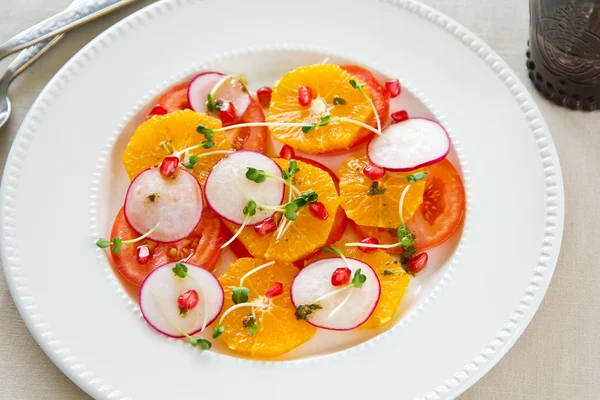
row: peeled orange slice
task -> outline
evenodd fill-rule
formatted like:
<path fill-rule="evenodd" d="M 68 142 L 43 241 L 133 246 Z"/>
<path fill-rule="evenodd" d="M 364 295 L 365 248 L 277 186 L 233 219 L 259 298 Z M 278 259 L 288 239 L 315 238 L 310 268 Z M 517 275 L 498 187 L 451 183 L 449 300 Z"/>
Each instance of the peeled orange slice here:
<path fill-rule="evenodd" d="M 220 337 L 228 347 L 241 355 L 260 358 L 273 358 L 284 354 L 296 348 L 309 340 L 316 332 L 316 328 L 306 322 L 296 318 L 295 311 L 290 298 L 290 286 L 298 270 L 294 265 L 283 263 L 275 263 L 252 274 L 244 281 L 243 285 L 250 290 L 247 303 L 258 303 L 265 307 L 254 307 L 254 319 L 258 326 L 256 332 L 249 334 L 248 320 L 253 311 L 253 307 L 243 307 L 233 310 L 222 320 L 223 332 Z M 223 312 L 233 306 L 232 296 L 233 288 L 240 286 L 240 279 L 248 272 L 266 263 L 267 261 L 255 258 L 241 258 L 236 261 L 223 276 L 219 278 L 225 293 Z M 282 294 L 271 298 L 265 296 L 268 289 L 276 282 L 281 282 L 283 289 Z"/>
<path fill-rule="evenodd" d="M 357 90 L 351 86 L 350 81 L 354 77 L 337 65 L 320 64 L 297 68 L 285 74 L 274 86 L 267 122 L 286 123 L 302 123 L 319 122 L 321 117 L 325 116 L 349 118 L 364 123 L 371 122 L 374 114 L 367 99 Z M 299 150 L 312 154 L 317 154 L 346 149 L 371 133 L 358 126 L 347 122 L 336 121 L 315 129 L 308 133 L 303 133 L 301 127 L 275 126 L 269 127 L 274 138 Z M 299 105 L 298 91 L 301 86 L 309 87 L 312 94 L 312 104 L 305 106 Z M 364 86 L 363 91 L 368 94 L 368 86 Z"/>
<path fill-rule="evenodd" d="M 368 157 L 362 157 L 351 157 L 344 162 L 339 170 L 340 186 L 340 196 L 341 204 L 349 218 L 359 225 L 372 226 L 384 228 L 397 228 L 401 225 L 399 214 L 399 203 L 402 192 L 409 183 L 404 176 L 415 172 L 406 172 L 401 175 L 388 173 L 382 178 L 377 181 L 372 181 L 362 171 L 369 164 Z M 404 220 L 407 221 L 415 212 L 422 202 L 425 182 L 421 180 L 412 184 L 405 197 L 402 211 Z"/>
<path fill-rule="evenodd" d="M 221 128 L 221 122 L 214 118 L 188 110 L 182 110 L 163 115 L 156 115 L 139 126 L 130 140 L 126 148 L 122 159 L 128 175 L 131 180 L 142 171 L 158 164 L 167 156 L 192 146 L 200 144 L 207 139 L 195 130 L 200 124 L 211 129 Z M 226 154 L 216 154 L 199 158 L 193 172 L 203 185 L 213 165 Z M 213 140 L 214 146 L 209 149 L 200 148 L 192 150 L 189 154 L 198 155 L 218 150 L 230 150 L 231 146 L 224 132 L 215 132 Z"/>
<path fill-rule="evenodd" d="M 318 195 L 318 201 L 323 203 L 328 214 L 328 218 L 324 220 L 316 219 L 306 207 L 297 217 L 284 234 L 278 240 L 276 239 L 277 231 L 271 233 L 265 236 L 260 236 L 253 227 L 247 227 L 239 234 L 238 239 L 254 257 L 283 262 L 293 262 L 308 255 L 313 251 L 325 245 L 333 225 L 337 209 L 340 203 L 336 188 L 329 174 L 325 171 L 317 167 L 297 160 L 298 173 L 293 178 L 293 183 L 302 193 L 313 189 Z M 283 159 L 274 159 L 284 171 L 288 168 L 290 161 Z M 228 222 L 224 222 L 232 232 L 236 232 L 240 226 Z M 287 203 L 289 194 L 287 187 L 283 203 Z"/>

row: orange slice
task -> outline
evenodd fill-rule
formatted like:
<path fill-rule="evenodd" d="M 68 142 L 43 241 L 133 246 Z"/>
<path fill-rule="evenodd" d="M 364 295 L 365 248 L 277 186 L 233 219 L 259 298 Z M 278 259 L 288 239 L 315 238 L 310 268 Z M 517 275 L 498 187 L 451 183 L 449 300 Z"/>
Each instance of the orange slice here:
<path fill-rule="evenodd" d="M 291 351 L 309 340 L 316 332 L 316 328 L 302 320 L 297 320 L 295 316 L 295 309 L 291 301 L 289 292 L 293 280 L 298 271 L 293 265 L 284 263 L 276 263 L 254 273 L 244 280 L 243 286 L 250 290 L 247 302 L 265 304 L 265 308 L 254 307 L 254 316 L 259 328 L 253 335 L 249 335 L 249 327 L 243 325 L 244 318 L 252 314 L 252 307 L 244 307 L 235 309 L 223 319 L 222 325 L 225 329 L 220 337 L 227 345 L 231 349 L 244 356 L 263 358 L 273 358 Z M 233 288 L 239 286 L 241 277 L 251 270 L 265 263 L 265 260 L 253 258 L 241 258 L 236 261 L 223 276 L 219 278 L 225 293 L 223 312 L 234 305 L 232 298 Z M 274 282 L 281 282 L 283 286 L 283 294 L 269 299 L 264 295 Z"/>
<path fill-rule="evenodd" d="M 318 201 L 324 204 L 329 216 L 326 220 L 317 219 L 309 211 L 307 206 L 303 212 L 299 213 L 296 220 L 292 222 L 286 232 L 277 240 L 277 231 L 264 236 L 257 235 L 253 227 L 247 227 L 239 234 L 238 239 L 254 257 L 262 258 L 284 262 L 293 262 L 308 255 L 316 249 L 323 246 L 326 242 L 333 225 L 337 209 L 339 205 L 339 199 L 336 188 L 329 174 L 325 171 L 317 167 L 297 160 L 299 171 L 293 178 L 293 185 L 302 192 L 313 190 L 318 194 Z M 274 159 L 283 170 L 287 169 L 290 161 L 283 159 Z M 232 232 L 236 232 L 240 226 L 225 221 L 226 225 Z M 286 190 L 285 197 L 286 203 L 290 192 Z"/>
<path fill-rule="evenodd" d="M 383 250 L 378 250 L 373 253 L 367 253 L 363 252 L 356 247 L 345 247 L 346 241 L 339 241 L 332 246 L 341 250 L 345 256 L 357 259 L 370 265 L 376 273 L 379 279 L 381 287 L 381 293 L 379 302 L 371 316 L 360 328 L 376 328 L 389 322 L 394 315 L 405 293 L 410 282 L 409 274 L 405 272 L 397 258 L 391 256 Z M 329 253 L 324 253 L 318 258 L 330 258 L 336 256 Z"/>
<path fill-rule="evenodd" d="M 350 83 L 352 76 L 337 65 L 321 64 L 301 67 L 285 74 L 274 86 L 267 122 L 302 123 L 319 122 L 322 116 L 341 117 L 348 118 L 365 123 L 371 122 L 374 114 L 370 104 L 360 92 L 352 87 Z M 337 121 L 315 129 L 308 133 L 303 133 L 300 127 L 285 127 L 271 126 L 270 130 L 274 138 L 299 150 L 312 154 L 317 154 L 350 148 L 356 142 L 369 135 L 370 131 L 363 129 L 357 125 L 346 122 Z M 298 99 L 298 89 L 303 86 L 311 88 L 313 101 L 312 105 L 306 106 L 300 106 Z M 343 99 L 346 104 L 333 105 L 336 97 Z M 363 91 L 368 94 L 368 87 L 364 86 Z"/>
<path fill-rule="evenodd" d="M 341 204 L 349 218 L 359 225 L 372 226 L 384 228 L 396 228 L 400 227 L 399 203 L 402 192 L 408 184 L 407 179 L 399 174 L 387 173 L 384 177 L 377 181 L 377 191 L 370 190 L 375 181 L 370 180 L 363 172 L 364 167 L 370 164 L 366 156 L 349 158 L 341 166 L 338 175 L 340 179 L 340 196 Z M 405 197 L 402 211 L 404 220 L 407 221 L 415 212 L 422 202 L 425 183 L 421 180 L 411 185 Z M 403 175 L 408 175 L 417 171 L 404 173 Z"/>
<path fill-rule="evenodd" d="M 182 110 L 163 115 L 156 115 L 139 126 L 130 140 L 126 148 L 122 159 L 128 175 L 131 180 L 142 171 L 158 164 L 166 157 L 176 152 L 201 143 L 207 139 L 196 131 L 197 126 L 201 124 L 212 129 L 221 128 L 221 122 L 214 118 L 188 110 Z M 204 184 L 208 174 L 216 162 L 220 160 L 225 154 L 217 154 L 199 158 L 193 172 L 198 178 L 201 184 Z M 230 150 L 231 146 L 224 132 L 214 132 L 214 146 L 209 149 L 200 148 L 192 150 L 189 154 L 197 155 L 218 150 Z"/>

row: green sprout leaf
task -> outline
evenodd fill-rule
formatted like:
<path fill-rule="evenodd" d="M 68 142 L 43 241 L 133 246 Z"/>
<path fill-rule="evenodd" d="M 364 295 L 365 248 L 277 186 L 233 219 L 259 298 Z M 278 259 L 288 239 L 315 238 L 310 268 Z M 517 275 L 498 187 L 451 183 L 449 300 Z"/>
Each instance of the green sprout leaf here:
<path fill-rule="evenodd" d="M 251 217 L 255 215 L 256 213 L 256 202 L 253 200 L 249 200 L 248 204 L 243 208 L 243 215 L 249 217 L 247 216 Z"/>
<path fill-rule="evenodd" d="M 120 238 L 116 237 L 113 239 L 112 245 L 113 243 L 112 253 L 115 254 L 119 254 L 122 245 L 122 241 Z"/>
<path fill-rule="evenodd" d="M 386 192 L 386 188 L 379 188 L 379 182 L 375 181 L 374 183 L 373 181 L 367 193 L 368 196 L 372 196 L 384 194 Z"/>
<path fill-rule="evenodd" d="M 364 274 L 361 273 L 361 268 L 357 269 L 352 280 L 352 286 L 356 288 L 362 288 L 363 284 L 366 282 L 367 278 Z"/>
<path fill-rule="evenodd" d="M 318 124 L 316 124 L 320 127 L 325 126 L 331 121 L 331 116 L 329 115 L 328 115 L 321 117 L 321 118 Z"/>
<path fill-rule="evenodd" d="M 334 253 L 340 256 L 344 255 L 343 254 L 341 250 L 337 248 L 333 247 L 324 247 L 320 249 L 322 250 L 321 251 L 325 253 Z"/>
<path fill-rule="evenodd" d="M 205 149 L 209 149 L 213 147 L 214 145 L 214 141 L 212 140 L 208 140 L 201 143 L 201 147 L 203 147 Z"/>
<path fill-rule="evenodd" d="M 291 221 L 295 221 L 297 217 L 297 215 L 295 211 L 285 211 L 284 214 L 285 218 Z"/>
<path fill-rule="evenodd" d="M 300 305 L 296 307 L 295 314 L 297 320 L 303 320 L 308 321 L 309 316 L 315 311 L 322 308 L 320 305 L 316 304 L 303 304 L 305 305 Z"/>
<path fill-rule="evenodd" d="M 317 124 L 315 123 L 309 123 L 301 128 L 302 132 L 306 134 L 314 130 L 317 126 Z"/>
<path fill-rule="evenodd" d="M 225 330 L 224 326 L 217 324 L 218 325 L 214 328 L 212 336 L 214 339 L 218 338 Z"/>
<path fill-rule="evenodd" d="M 249 329 L 248 332 L 249 335 L 252 336 L 257 332 L 258 328 L 258 323 L 255 322 Z"/>
<path fill-rule="evenodd" d="M 346 100 L 336 95 L 333 100 L 333 104 L 336 105 L 345 105 L 347 104 Z"/>
<path fill-rule="evenodd" d="M 266 181 L 267 177 L 265 171 L 250 167 L 248 167 L 247 170 L 246 175 L 245 175 L 247 179 L 253 181 L 257 183 L 262 183 Z"/>
<path fill-rule="evenodd" d="M 295 160 L 291 160 L 288 165 L 288 169 L 283 171 L 283 178 L 286 180 L 290 179 L 293 175 L 297 174 L 300 170 L 297 166 L 297 162 Z"/>
<path fill-rule="evenodd" d="M 102 248 L 107 248 L 112 244 L 111 241 L 108 240 L 104 238 L 101 238 L 97 240 L 96 245 L 97 247 Z"/>
<path fill-rule="evenodd" d="M 398 240 L 399 242 L 404 238 L 411 234 L 410 233 L 409 229 L 405 226 L 402 226 L 397 229 L 397 234 Z"/>
<path fill-rule="evenodd" d="M 318 195 L 315 191 L 311 190 L 301 194 L 301 198 L 303 198 L 310 204 L 316 202 L 318 199 Z"/>
<path fill-rule="evenodd" d="M 199 160 L 199 157 L 196 155 L 191 155 L 188 160 L 184 165 L 187 169 L 193 169 L 197 164 Z M 150 200 L 153 201 L 155 200 Z"/>
<path fill-rule="evenodd" d="M 180 262 L 178 262 L 172 269 L 173 272 L 175 276 L 177 276 L 181 278 L 185 278 L 187 275 L 188 270 L 187 266 Z"/>
<path fill-rule="evenodd" d="M 214 99 L 211 93 L 208 93 L 207 98 L 207 104 L 206 102 L 208 112 L 213 112 L 217 110 L 217 107 Z"/>
<path fill-rule="evenodd" d="M 248 288 L 242 287 L 235 287 L 232 292 L 232 301 L 236 304 L 238 304 L 247 302 L 249 297 L 250 291 Z"/>
<path fill-rule="evenodd" d="M 418 172 L 407 176 L 408 183 L 411 184 L 416 183 L 417 181 L 425 179 L 426 173 L 424 172 Z"/>
<path fill-rule="evenodd" d="M 361 88 L 365 86 L 365 83 L 356 81 L 357 80 L 351 79 L 349 82 L 352 87 L 357 90 L 361 91 L 363 89 Z"/>
<path fill-rule="evenodd" d="M 214 131 L 211 129 L 199 124 L 196 129 L 198 133 L 204 135 L 207 140 L 210 140 L 214 138 Z"/>
<path fill-rule="evenodd" d="M 203 350 L 208 350 L 212 347 L 212 343 L 209 341 L 205 339 L 201 338 L 191 338 L 188 343 L 194 347 L 198 346 L 199 347 Z"/>

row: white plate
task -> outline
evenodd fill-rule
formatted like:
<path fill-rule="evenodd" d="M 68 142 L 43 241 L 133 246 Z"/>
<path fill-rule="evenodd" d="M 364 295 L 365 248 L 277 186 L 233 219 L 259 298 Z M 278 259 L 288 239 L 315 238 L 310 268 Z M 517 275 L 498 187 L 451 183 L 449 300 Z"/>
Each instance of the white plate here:
<path fill-rule="evenodd" d="M 231 397 L 238 393 L 277 393 L 291 399 L 318 397 L 432 399 L 456 397 L 489 370 L 506 353 L 533 316 L 547 288 L 557 260 L 563 228 L 564 198 L 558 158 L 549 131 L 530 95 L 503 61 L 469 31 L 437 12 L 412 0 L 393 4 L 363 0 L 353 2 L 312 0 L 294 3 L 265 0 L 239 1 L 163 1 L 139 12 L 105 32 L 87 46 L 60 71 L 37 100 L 21 128 L 9 157 L 2 184 L 2 262 L 14 300 L 34 338 L 63 372 L 94 397 L 116 399 L 186 398 L 193 395 Z M 467 188 L 468 206 L 464 231 L 455 252 L 451 243 L 443 248 L 428 274 L 417 279 L 394 327 L 372 339 L 358 338 L 355 346 L 326 339 L 283 362 L 248 361 L 216 352 L 199 353 L 181 341 L 166 339 L 152 331 L 142 320 L 136 305 L 121 288 L 103 252 L 94 247 L 94 238 L 106 233 L 127 182 L 119 157 L 138 113 L 161 89 L 193 72 L 206 68 L 247 71 L 254 85 L 272 82 L 285 68 L 319 60 L 324 55 L 357 61 L 382 73 L 397 76 L 415 97 L 403 94 L 400 101 L 414 115 L 432 114 L 448 128 Z M 247 49 L 216 58 L 220 53 L 236 49 Z"/>

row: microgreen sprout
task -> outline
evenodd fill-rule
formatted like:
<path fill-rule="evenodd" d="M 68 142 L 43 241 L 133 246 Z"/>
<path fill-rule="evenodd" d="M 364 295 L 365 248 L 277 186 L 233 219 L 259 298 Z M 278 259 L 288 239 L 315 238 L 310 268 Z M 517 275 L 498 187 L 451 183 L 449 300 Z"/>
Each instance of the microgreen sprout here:
<path fill-rule="evenodd" d="M 232 291 L 232 301 L 236 304 L 243 303 L 247 302 L 249 297 L 250 291 L 248 288 L 244 287 L 234 287 Z"/>
<path fill-rule="evenodd" d="M 188 274 L 188 267 L 181 262 L 177 262 L 172 269 L 173 274 L 176 276 L 183 279 L 187 277 L 191 279 L 198 287 L 198 293 L 202 302 L 204 305 L 203 318 L 203 322 L 201 330 L 202 332 L 206 327 L 206 321 L 207 323 L 206 317 L 208 313 L 208 303 L 205 299 L 204 292 L 201 287 L 200 283 L 191 275 Z M 180 315 L 182 310 L 180 306 Z"/>
<path fill-rule="evenodd" d="M 363 89 L 363 88 L 366 84 L 363 82 L 356 81 L 355 79 L 352 79 L 349 81 L 351 86 L 362 94 L 368 102 L 373 111 L 376 118 L 377 125 L 377 129 L 381 134 L 381 125 L 380 116 L 379 116 L 376 108 L 370 96 L 365 93 Z"/>
<path fill-rule="evenodd" d="M 196 338 L 192 337 L 186 332 L 182 329 L 181 328 L 177 328 L 179 332 L 181 332 L 188 340 L 190 345 L 194 347 L 199 347 L 203 350 L 208 350 L 212 347 L 212 343 L 208 340 L 201 338 Z"/>
<path fill-rule="evenodd" d="M 187 275 L 188 270 L 187 266 L 180 262 L 179 262 L 172 268 L 172 273 L 173 271 L 174 275 L 180 278 L 185 278 Z"/>
<path fill-rule="evenodd" d="M 223 325 L 223 321 L 227 315 L 228 315 L 233 311 L 240 308 L 245 307 L 250 307 L 263 309 L 268 308 L 272 305 L 268 304 L 262 303 L 251 303 L 245 302 L 247 303 L 241 303 L 234 305 L 226 310 L 222 315 L 213 331 L 212 337 L 216 339 L 225 331 L 225 327 Z"/>
<path fill-rule="evenodd" d="M 187 162 L 183 165 L 188 169 L 194 169 L 197 164 L 199 160 L 199 157 L 196 155 L 190 155 Z"/>
<path fill-rule="evenodd" d="M 413 184 L 417 182 L 417 181 L 424 180 L 427 174 L 426 172 L 421 171 L 408 175 L 402 175 L 389 172 L 388 173 L 392 176 L 399 178 L 406 178 L 409 184 Z"/>
<path fill-rule="evenodd" d="M 306 134 L 312 131 L 318 127 L 322 127 L 328 125 L 331 121 L 332 120 L 331 116 L 327 115 L 320 118 L 319 122 L 313 123 L 308 123 L 306 126 L 302 127 L 302 132 Z"/>
<path fill-rule="evenodd" d="M 236 233 L 225 243 L 220 247 L 221 249 L 225 248 L 231 244 L 243 230 L 248 223 L 251 218 L 256 214 L 256 210 L 257 204 L 254 200 L 249 200 L 247 204 L 242 211 L 245 218 L 243 222 Z"/>
<path fill-rule="evenodd" d="M 112 252 L 114 254 L 119 254 L 121 248 L 123 244 L 129 244 L 134 243 L 140 241 L 144 239 L 150 235 L 157 229 L 161 222 L 157 222 L 157 224 L 147 232 L 143 235 L 136 238 L 131 239 L 123 240 L 117 237 L 114 238 L 110 241 L 104 238 L 99 238 L 96 242 L 96 246 L 100 248 L 107 248 L 113 245 Z"/>
<path fill-rule="evenodd" d="M 206 140 L 201 143 L 200 146 L 206 149 L 210 149 L 211 148 L 215 145 L 214 140 L 214 130 L 205 127 L 201 125 L 198 125 L 197 130 L 198 133 L 202 134 L 205 138 Z"/>
<path fill-rule="evenodd" d="M 290 190 L 294 192 L 296 195 L 300 195 L 301 193 L 291 182 L 289 179 L 291 175 L 289 171 L 283 171 L 283 178 L 252 167 L 248 167 L 245 175 L 247 179 L 256 183 L 263 183 L 269 178 L 277 180 L 289 186 Z M 300 169 L 295 168 L 296 174 Z M 294 160 L 289 163 L 296 163 Z"/>

